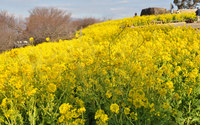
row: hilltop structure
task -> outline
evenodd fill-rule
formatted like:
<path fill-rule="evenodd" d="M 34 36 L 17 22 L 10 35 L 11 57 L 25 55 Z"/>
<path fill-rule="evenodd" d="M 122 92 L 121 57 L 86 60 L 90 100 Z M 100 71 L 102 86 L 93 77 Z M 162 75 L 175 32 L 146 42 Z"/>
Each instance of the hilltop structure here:
<path fill-rule="evenodd" d="M 163 14 L 167 13 L 167 9 L 165 8 L 151 7 L 153 8 L 148 8 L 142 9 L 141 13 L 141 17 L 143 15 L 156 15 Z"/>

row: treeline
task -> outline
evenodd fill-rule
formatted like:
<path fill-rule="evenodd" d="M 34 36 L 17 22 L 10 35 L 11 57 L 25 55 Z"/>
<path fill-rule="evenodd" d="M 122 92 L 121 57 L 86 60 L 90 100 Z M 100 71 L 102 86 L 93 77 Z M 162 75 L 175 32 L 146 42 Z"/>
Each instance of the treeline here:
<path fill-rule="evenodd" d="M 28 41 L 30 37 L 34 37 L 34 45 L 44 42 L 46 37 L 48 37 L 53 41 L 60 39 L 72 39 L 74 36 L 76 31 L 86 27 L 89 25 L 96 23 L 102 22 L 103 20 L 92 18 L 91 17 L 87 18 L 73 20 L 70 13 L 67 12 L 63 10 L 55 8 L 39 8 L 38 7 L 29 11 L 30 16 L 24 19 L 22 19 L 11 14 L 6 11 L 0 11 L 0 52 L 7 50 L 9 50 L 13 48 L 16 41 L 24 41 L 24 40 Z"/>

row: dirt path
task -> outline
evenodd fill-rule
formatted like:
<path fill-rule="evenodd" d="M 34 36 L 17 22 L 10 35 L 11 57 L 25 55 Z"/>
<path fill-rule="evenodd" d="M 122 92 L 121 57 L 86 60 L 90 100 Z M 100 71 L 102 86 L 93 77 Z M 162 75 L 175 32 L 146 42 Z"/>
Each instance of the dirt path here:
<path fill-rule="evenodd" d="M 191 23 L 179 22 L 180 23 L 175 23 L 161 24 L 157 24 L 160 25 L 171 25 L 175 27 L 182 26 L 186 26 L 184 25 L 188 26 L 192 26 L 190 27 L 200 29 L 200 23 L 195 23 L 197 22 Z"/>
<path fill-rule="evenodd" d="M 179 22 L 177 23 L 173 23 L 159 24 L 156 25 L 171 25 L 175 27 L 182 26 L 180 27 L 185 26 L 191 26 L 189 27 L 195 28 L 200 30 L 200 23 L 195 22 L 193 23 Z M 140 28 L 145 27 L 148 25 L 144 26 L 131 26 L 131 28 L 142 27 Z"/>

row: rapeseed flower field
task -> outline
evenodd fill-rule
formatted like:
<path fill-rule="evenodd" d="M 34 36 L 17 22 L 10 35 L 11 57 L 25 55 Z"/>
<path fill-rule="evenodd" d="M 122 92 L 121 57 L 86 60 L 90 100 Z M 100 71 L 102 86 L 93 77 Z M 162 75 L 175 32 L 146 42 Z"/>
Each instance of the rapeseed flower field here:
<path fill-rule="evenodd" d="M 195 14 L 169 14 L 167 15 L 149 16 L 135 17 L 109 21 L 93 25 L 78 32 L 73 40 L 59 40 L 59 42 L 44 43 L 36 46 L 28 46 L 24 48 L 19 48 L 8 51 L 0 55 L 0 124 L 8 124 L 17 125 L 21 124 L 34 125 L 58 124 L 75 125 L 93 124 L 104 125 L 122 125 L 179 124 L 200 124 L 200 76 L 199 72 L 200 62 L 200 34 L 199 30 L 188 27 L 176 27 L 164 25 L 154 25 L 151 21 L 160 20 L 167 22 L 173 20 L 184 20 L 190 18 L 195 18 Z M 29 40 L 34 43 L 34 37 Z M 51 39 L 47 37 L 48 42 Z"/>

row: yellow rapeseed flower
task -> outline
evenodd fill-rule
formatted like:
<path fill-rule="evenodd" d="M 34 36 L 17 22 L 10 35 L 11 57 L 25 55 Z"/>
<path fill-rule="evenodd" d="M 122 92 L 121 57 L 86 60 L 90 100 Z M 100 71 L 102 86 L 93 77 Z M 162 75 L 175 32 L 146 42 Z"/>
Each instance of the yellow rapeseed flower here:
<path fill-rule="evenodd" d="M 118 114 L 119 112 L 119 108 L 118 104 L 114 103 L 115 104 L 111 104 L 110 109 L 112 112 Z"/>
<path fill-rule="evenodd" d="M 106 115 L 104 111 L 100 109 L 101 110 L 98 110 L 95 114 L 95 119 L 99 121 L 100 123 L 104 123 L 105 124 L 108 120 L 109 119 L 107 113 Z"/>
<path fill-rule="evenodd" d="M 78 109 L 78 113 L 80 113 L 80 114 L 86 111 L 85 107 L 81 107 L 83 108 Z"/>
<path fill-rule="evenodd" d="M 64 114 L 71 109 L 69 108 L 73 108 L 71 107 L 73 106 L 68 103 L 63 103 L 59 108 L 59 110 L 61 114 Z"/>
<path fill-rule="evenodd" d="M 112 97 L 112 94 L 110 90 L 109 90 L 106 92 L 106 96 L 108 99 Z"/>
<path fill-rule="evenodd" d="M 30 43 L 33 43 L 34 42 L 34 38 L 32 37 L 30 37 L 29 40 Z"/>
<path fill-rule="evenodd" d="M 190 89 L 186 92 L 189 94 L 193 93 L 192 92 L 192 88 L 188 88 Z"/>
<path fill-rule="evenodd" d="M 46 41 L 49 42 L 50 40 L 49 36 L 48 38 L 47 36 Z"/>
<path fill-rule="evenodd" d="M 48 88 L 48 92 L 52 92 L 51 93 L 55 92 L 57 88 L 55 84 L 54 83 L 50 83 L 47 88 Z"/>
<path fill-rule="evenodd" d="M 7 98 L 4 98 L 1 103 L 1 105 L 4 109 L 6 106 L 7 102 Z"/>
<path fill-rule="evenodd" d="M 124 111 L 125 116 L 126 115 L 130 114 L 130 108 L 125 108 Z"/>
<path fill-rule="evenodd" d="M 173 87 L 173 82 L 172 81 L 168 81 L 166 84 L 166 86 L 168 89 L 172 89 Z"/>
<path fill-rule="evenodd" d="M 34 89 L 33 89 L 27 92 L 28 96 L 30 96 L 34 95 L 37 91 L 39 89 L 36 88 Z"/>
<path fill-rule="evenodd" d="M 58 118 L 58 122 L 61 123 L 63 122 L 65 118 L 64 115 L 62 115 Z"/>
<path fill-rule="evenodd" d="M 170 105 L 168 103 L 164 103 L 163 106 L 164 109 L 169 109 Z"/>

